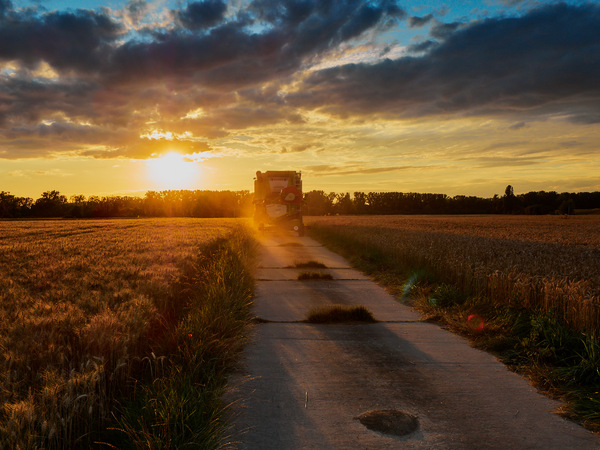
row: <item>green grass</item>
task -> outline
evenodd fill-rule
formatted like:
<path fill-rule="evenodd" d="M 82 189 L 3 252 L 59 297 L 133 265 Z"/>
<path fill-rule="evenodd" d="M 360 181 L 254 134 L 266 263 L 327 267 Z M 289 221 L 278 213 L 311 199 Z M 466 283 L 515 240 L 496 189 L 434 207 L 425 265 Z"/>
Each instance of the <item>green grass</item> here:
<path fill-rule="evenodd" d="M 584 425 L 594 431 L 600 431 L 600 342 L 597 337 L 566 327 L 553 311 L 539 311 L 521 308 L 519 294 L 514 294 L 507 305 L 500 305 L 483 296 L 471 296 L 452 285 L 440 282 L 427 268 L 415 263 L 418 259 L 399 259 L 387 252 L 384 246 L 369 245 L 336 232 L 336 227 L 315 226 L 310 230 L 310 235 L 344 256 L 356 267 L 386 286 L 398 299 L 415 307 L 422 313 L 424 320 L 435 322 L 456 333 L 469 338 L 475 347 L 494 353 L 511 369 L 529 378 L 534 385 L 549 395 L 565 401 L 567 406 L 560 412 L 565 416 Z"/>
<path fill-rule="evenodd" d="M 335 305 L 330 305 L 311 309 L 308 314 L 305 322 L 317 324 L 342 323 L 355 322 L 372 323 L 376 322 L 371 312 L 365 307 L 361 305 L 357 306 Z"/>

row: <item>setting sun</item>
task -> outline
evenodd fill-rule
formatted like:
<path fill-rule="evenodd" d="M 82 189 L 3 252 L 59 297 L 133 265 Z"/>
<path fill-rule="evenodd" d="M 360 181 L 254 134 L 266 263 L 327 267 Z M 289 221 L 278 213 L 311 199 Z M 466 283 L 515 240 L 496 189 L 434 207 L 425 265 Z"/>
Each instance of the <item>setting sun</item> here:
<path fill-rule="evenodd" d="M 175 152 L 171 152 L 158 158 L 152 158 L 147 160 L 147 166 L 148 176 L 158 189 L 193 189 L 199 178 L 199 169 L 197 163 L 181 154 Z"/>

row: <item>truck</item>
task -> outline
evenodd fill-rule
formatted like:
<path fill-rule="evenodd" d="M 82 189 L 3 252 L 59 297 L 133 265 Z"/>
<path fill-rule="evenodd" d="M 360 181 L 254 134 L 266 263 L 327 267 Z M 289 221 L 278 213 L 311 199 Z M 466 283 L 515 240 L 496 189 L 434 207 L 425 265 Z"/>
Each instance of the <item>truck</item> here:
<path fill-rule="evenodd" d="M 274 227 L 295 231 L 300 236 L 304 236 L 304 226 L 302 218 L 302 205 L 303 201 L 301 172 L 293 171 L 257 171 L 254 181 L 254 222 L 259 230 Z"/>

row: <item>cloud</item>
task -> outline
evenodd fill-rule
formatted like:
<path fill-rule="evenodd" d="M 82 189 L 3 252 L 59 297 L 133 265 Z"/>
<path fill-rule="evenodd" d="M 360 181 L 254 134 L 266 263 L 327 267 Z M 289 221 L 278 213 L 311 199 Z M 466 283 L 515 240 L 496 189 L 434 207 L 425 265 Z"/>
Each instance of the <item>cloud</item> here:
<path fill-rule="evenodd" d="M 600 39 L 600 7 L 589 3 L 577 6 L 554 4 L 523 12 L 519 17 L 498 17 L 466 23 L 439 23 L 430 14 L 410 19 L 395 0 L 258 0 L 231 3 L 220 0 L 191 1 L 177 10 L 163 12 L 168 21 L 150 24 L 148 17 L 153 4 L 143 0 L 130 0 L 120 13 L 107 9 L 45 12 L 42 8 L 15 9 L 9 0 L 0 1 L 0 157 L 30 156 L 59 151 L 97 156 L 134 155 L 144 157 L 162 150 L 163 141 L 145 147 L 139 136 L 160 129 L 182 135 L 190 132 L 195 140 L 178 142 L 187 152 L 204 139 L 219 139 L 235 131 L 279 124 L 303 125 L 313 111 L 367 122 L 376 117 L 395 119 L 441 115 L 508 116 L 515 130 L 537 118 L 561 117 L 580 124 L 600 123 L 600 61 L 596 47 Z M 380 53 L 370 52 L 369 63 L 339 65 L 332 57 L 374 44 L 376 33 L 396 27 L 405 20 L 413 27 L 430 25 L 430 39 L 393 54 L 395 59 L 380 59 Z M 300 149 L 286 142 L 272 148 Z"/>
<path fill-rule="evenodd" d="M 496 157 L 492 156 L 490 157 L 483 156 L 473 159 L 474 167 L 479 168 L 511 167 L 529 166 L 538 164 L 545 158 L 535 157 Z"/>
<path fill-rule="evenodd" d="M 508 127 L 510 128 L 508 129 L 515 130 L 521 129 L 527 127 L 527 125 L 525 122 L 521 121 L 514 124 Z"/>
<path fill-rule="evenodd" d="M 506 115 L 518 117 L 559 115 L 580 123 L 600 123 L 600 86 L 597 81 L 600 77 L 600 61 L 597 44 L 600 40 L 600 6 L 589 4 L 578 6 L 558 4 L 538 8 L 518 18 L 496 18 L 458 27 L 427 53 L 419 57 L 409 56 L 372 64 L 352 64 L 319 71 L 306 78 L 296 91 L 288 94 L 288 101 L 298 107 L 314 109 L 343 117 L 351 115 L 362 116 L 375 114 L 380 116 L 413 117 L 441 114 L 457 114 Z"/>
<path fill-rule="evenodd" d="M 125 8 L 125 12 L 134 25 L 138 25 L 141 21 L 145 15 L 148 10 L 148 4 L 146 0 L 130 0 L 128 4 Z"/>
<path fill-rule="evenodd" d="M 275 90 L 265 91 L 263 87 L 291 79 L 307 62 L 368 31 L 387 28 L 402 17 L 403 12 L 393 0 L 328 1 L 292 0 L 280 2 L 257 0 L 229 15 L 225 2 L 218 0 L 191 2 L 181 10 L 172 12 L 172 23 L 135 33 L 128 25 L 143 20 L 149 6 L 145 0 L 131 0 L 121 12 L 80 10 L 45 12 L 42 8 L 14 11 L 11 2 L 0 0 L 0 63 L 9 61 L 14 69 L 11 73 L 0 71 L 0 123 L 5 129 L 20 130 L 27 136 L 43 122 L 88 122 L 99 127 L 111 127 L 113 136 L 121 129 L 141 129 L 149 121 L 171 122 L 168 127 L 198 126 L 204 135 L 214 137 L 227 135 L 225 128 L 242 128 L 280 121 L 300 122 L 299 112 L 280 110 L 284 105 Z M 196 122 L 179 119 L 201 106 L 211 113 Z M 55 78 L 42 78 L 36 75 L 37 68 L 46 65 Z M 258 96 L 252 94 L 252 89 L 261 91 Z"/>
<path fill-rule="evenodd" d="M 14 13 L 7 17 L 0 17 L 0 60 L 16 60 L 28 67 L 35 67 L 43 61 L 47 62 L 57 71 L 75 70 L 84 74 L 98 70 L 108 59 L 112 43 L 123 34 L 123 27 L 105 14 L 86 10 L 78 10 L 74 12 L 50 12 L 38 17 L 27 14 L 18 15 Z"/>
<path fill-rule="evenodd" d="M 12 9 L 12 2 L 9 0 L 0 0 L 0 17 L 5 15 L 6 12 Z"/>
<path fill-rule="evenodd" d="M 211 27 L 220 23 L 223 19 L 228 6 L 222 0 L 204 0 L 204 1 L 188 3 L 187 7 L 183 10 L 175 11 L 174 15 L 179 22 L 185 27 L 191 30 L 203 29 Z"/>
<path fill-rule="evenodd" d="M 411 28 L 419 28 L 424 26 L 431 22 L 433 19 L 433 14 L 428 14 L 422 17 L 413 16 L 408 19 L 408 23 Z"/>
<path fill-rule="evenodd" d="M 379 167 L 368 167 L 366 162 L 354 163 L 343 166 L 325 165 L 316 165 L 303 167 L 305 171 L 319 174 L 319 176 L 341 176 L 367 174 L 374 174 L 408 170 L 413 170 L 434 167 L 432 166 L 401 166 Z"/>

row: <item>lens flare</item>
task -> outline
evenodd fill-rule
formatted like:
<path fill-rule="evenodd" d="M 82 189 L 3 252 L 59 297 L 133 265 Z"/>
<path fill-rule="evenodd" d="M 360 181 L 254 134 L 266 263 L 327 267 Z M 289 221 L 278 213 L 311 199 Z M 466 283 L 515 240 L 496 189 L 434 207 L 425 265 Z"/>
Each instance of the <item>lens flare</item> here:
<path fill-rule="evenodd" d="M 403 291 L 403 298 L 408 297 L 410 293 L 410 292 L 416 283 L 418 279 L 418 275 L 416 274 L 412 274 L 406 282 L 404 283 L 402 291 Z"/>
<path fill-rule="evenodd" d="M 468 316 L 467 321 L 468 325 L 473 331 L 482 332 L 484 328 L 484 321 L 482 317 L 477 314 L 472 314 Z"/>

